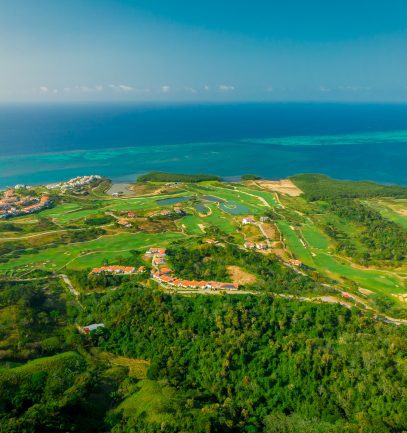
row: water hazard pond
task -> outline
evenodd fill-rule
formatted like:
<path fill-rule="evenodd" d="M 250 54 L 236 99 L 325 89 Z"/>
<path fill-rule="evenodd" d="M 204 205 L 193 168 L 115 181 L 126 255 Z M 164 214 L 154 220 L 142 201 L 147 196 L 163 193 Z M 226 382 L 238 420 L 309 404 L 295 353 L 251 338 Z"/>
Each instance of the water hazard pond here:
<path fill-rule="evenodd" d="M 219 203 L 219 208 L 225 212 L 234 215 L 244 214 L 249 212 L 248 208 L 242 204 L 236 202 L 223 200 L 224 199 L 213 196 L 203 196 L 199 197 L 193 196 L 182 196 L 180 197 L 174 197 L 158 200 L 157 199 L 156 203 L 161 206 L 166 206 L 173 205 L 191 200 L 199 200 L 200 202 L 194 205 L 195 209 L 202 213 L 207 213 L 208 211 L 207 207 L 205 206 L 205 202 L 215 203 Z"/>
<path fill-rule="evenodd" d="M 189 197 L 183 196 L 185 197 L 176 197 L 164 199 L 157 200 L 156 203 L 161 206 L 164 206 L 171 205 L 187 201 L 192 199 L 196 197 L 189 196 L 191 197 Z"/>
<path fill-rule="evenodd" d="M 249 212 L 249 209 L 245 206 L 241 204 L 236 202 L 228 201 L 229 202 L 220 203 L 219 207 L 224 211 L 230 214 L 235 215 L 244 214 Z"/>

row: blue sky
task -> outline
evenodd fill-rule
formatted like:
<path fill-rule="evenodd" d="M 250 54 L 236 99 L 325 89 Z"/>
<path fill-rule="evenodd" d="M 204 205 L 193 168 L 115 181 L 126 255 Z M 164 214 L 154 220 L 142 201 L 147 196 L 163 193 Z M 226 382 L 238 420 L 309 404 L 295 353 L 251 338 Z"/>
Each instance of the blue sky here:
<path fill-rule="evenodd" d="M 299 101 L 366 101 L 407 102 L 407 2 L 403 0 L 344 0 L 340 1 L 300 0 L 257 1 L 227 0 L 136 0 L 132 1 L 94 0 L 0 0 L 0 101 Z"/>

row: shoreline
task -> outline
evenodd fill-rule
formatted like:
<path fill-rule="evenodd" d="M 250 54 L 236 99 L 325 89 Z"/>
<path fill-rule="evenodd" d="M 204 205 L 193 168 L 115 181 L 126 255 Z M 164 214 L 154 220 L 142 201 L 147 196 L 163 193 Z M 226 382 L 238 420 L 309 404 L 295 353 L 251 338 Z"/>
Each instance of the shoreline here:
<path fill-rule="evenodd" d="M 407 186 L 407 184 L 399 183 L 381 182 L 376 180 L 366 179 L 356 179 L 335 177 L 325 173 L 309 172 L 302 171 L 304 172 L 294 172 L 282 177 L 266 177 L 262 176 L 259 180 L 265 182 L 278 182 L 283 181 L 292 176 L 300 174 L 322 174 L 336 180 L 358 182 L 369 182 L 385 186 Z M 127 189 L 128 193 L 122 195 L 129 195 L 134 193 L 126 187 L 130 185 L 137 183 L 137 177 L 148 173 L 150 171 L 145 171 L 126 176 L 113 177 L 99 175 L 112 183 L 111 187 L 106 191 L 107 195 L 113 187 L 117 188 L 121 185 L 125 185 L 125 189 Z M 72 177 L 56 180 L 49 182 L 41 182 L 37 183 L 29 182 L 18 182 L 21 184 L 36 188 L 40 187 L 53 186 L 67 181 L 75 177 L 89 176 L 89 174 L 77 174 Z M 227 175 L 223 176 L 219 175 L 221 182 L 230 183 L 239 183 L 245 181 L 240 178 L 243 174 Z M 9 184 L 0 184 L 0 192 L 2 192 L 15 187 L 15 185 Z M 200 174 L 198 173 L 185 173 L 188 174 Z M 174 172 L 169 172 L 170 173 L 176 173 Z"/>

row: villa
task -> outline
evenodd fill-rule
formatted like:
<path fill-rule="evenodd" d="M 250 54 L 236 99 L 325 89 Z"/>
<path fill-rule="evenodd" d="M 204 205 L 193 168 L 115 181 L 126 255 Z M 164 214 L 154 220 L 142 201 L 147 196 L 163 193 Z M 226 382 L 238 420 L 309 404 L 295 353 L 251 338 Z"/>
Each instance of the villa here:
<path fill-rule="evenodd" d="M 99 323 L 97 324 L 93 324 L 83 327 L 82 330 L 85 334 L 89 335 L 93 332 L 100 328 L 105 328 L 105 326 L 103 323 Z"/>
<path fill-rule="evenodd" d="M 131 225 L 128 220 L 123 219 L 119 219 L 117 222 L 117 224 L 123 227 L 127 228 L 131 227 Z"/>
<path fill-rule="evenodd" d="M 132 274 L 136 271 L 134 267 L 120 266 L 103 266 L 98 268 L 94 268 L 91 272 L 91 274 L 111 273 L 118 274 Z"/>
<path fill-rule="evenodd" d="M 256 249 L 263 250 L 267 249 L 268 247 L 269 246 L 265 243 L 256 243 Z"/>
<path fill-rule="evenodd" d="M 159 254 L 161 258 L 162 257 L 166 256 L 166 249 L 164 248 L 150 248 L 146 253 L 146 255 L 152 255 Z"/>
<path fill-rule="evenodd" d="M 180 288 L 189 289 L 201 289 L 224 290 L 237 290 L 239 287 L 239 285 L 235 283 L 226 283 L 211 281 L 206 281 L 184 280 L 175 278 L 165 273 L 161 270 L 153 273 L 152 278 L 162 283 L 163 283 Z"/>

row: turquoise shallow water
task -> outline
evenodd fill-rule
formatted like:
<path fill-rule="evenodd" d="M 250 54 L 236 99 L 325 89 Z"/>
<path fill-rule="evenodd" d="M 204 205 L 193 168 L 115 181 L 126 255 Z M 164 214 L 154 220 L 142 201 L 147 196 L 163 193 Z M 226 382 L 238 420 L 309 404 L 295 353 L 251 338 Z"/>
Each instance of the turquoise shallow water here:
<path fill-rule="evenodd" d="M 279 178 L 301 172 L 317 172 L 344 179 L 364 179 L 387 183 L 407 184 L 407 106 L 358 106 L 311 104 L 276 104 L 274 105 L 147 107 L 0 107 L 0 187 L 21 183 L 32 184 L 55 182 L 79 175 L 98 174 L 122 181 L 134 180 L 137 175 L 153 170 L 189 173 L 204 173 L 217 174 L 227 178 L 235 178 L 244 173 L 254 173 L 269 179 Z"/>

